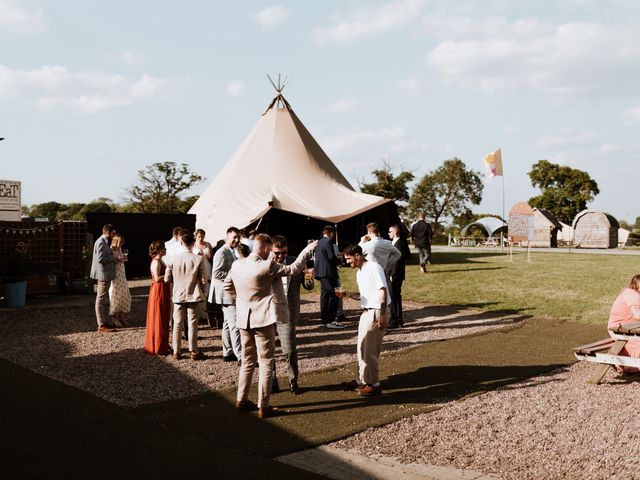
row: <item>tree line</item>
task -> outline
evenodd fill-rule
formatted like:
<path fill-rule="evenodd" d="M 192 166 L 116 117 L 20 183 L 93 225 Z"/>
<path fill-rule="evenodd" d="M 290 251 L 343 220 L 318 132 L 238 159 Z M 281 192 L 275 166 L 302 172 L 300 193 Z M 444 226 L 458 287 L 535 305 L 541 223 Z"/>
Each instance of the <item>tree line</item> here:
<path fill-rule="evenodd" d="M 435 233 L 445 233 L 444 220 L 450 220 L 454 228 L 460 228 L 483 216 L 499 216 L 477 214 L 472 211 L 472 207 L 481 204 L 484 186 L 482 173 L 468 168 L 461 159 L 455 157 L 444 161 L 439 167 L 428 172 L 414 184 L 415 176 L 411 171 L 402 170 L 395 175 L 389 161 L 383 161 L 382 167 L 371 172 L 375 180 L 368 183 L 361 181 L 360 188 L 362 192 L 395 200 L 404 219 L 416 218 L 418 213 L 423 212 L 433 221 Z M 126 189 L 123 202 L 119 204 L 108 198 L 99 198 L 87 203 L 74 203 L 64 204 L 52 201 L 23 207 L 23 214 L 34 217 L 44 217 L 54 221 L 69 220 L 84 220 L 87 213 L 186 213 L 199 197 L 185 195 L 192 187 L 205 180 L 202 176 L 192 171 L 188 165 L 171 162 L 160 162 L 148 166 L 137 172 L 137 181 Z M 540 194 L 529 199 L 529 205 L 547 211 L 564 223 L 571 224 L 575 216 L 586 207 L 599 193 L 598 185 L 587 172 L 566 166 L 557 165 L 546 160 L 539 160 L 528 173 L 532 186 L 540 190 Z M 640 216 L 633 225 L 623 220 L 619 222 L 621 227 L 640 233 Z"/>
<path fill-rule="evenodd" d="M 445 227 L 442 223 L 444 219 L 451 220 L 453 228 L 459 229 L 483 216 L 501 217 L 494 215 L 480 215 L 472 212 L 472 207 L 481 204 L 484 186 L 482 173 L 468 168 L 461 159 L 455 157 L 444 161 L 438 168 L 428 172 L 412 186 L 415 176 L 411 171 L 401 170 L 399 174 L 394 174 L 389 161 L 383 161 L 382 168 L 372 171 L 374 180 L 368 183 L 361 182 L 360 188 L 362 192 L 394 199 L 398 203 L 400 212 L 405 219 L 416 218 L 418 213 L 423 212 L 433 221 L 435 233 L 444 233 Z M 597 183 L 584 171 L 566 166 L 557 165 L 546 160 L 538 160 L 528 174 L 532 186 L 540 190 L 540 194 L 529 199 L 528 204 L 532 207 L 547 211 L 561 221 L 570 225 L 577 214 L 586 208 L 600 192 Z M 636 217 L 634 226 L 625 221 L 619 221 L 621 227 L 640 232 L 640 217 Z"/>
<path fill-rule="evenodd" d="M 193 172 L 187 164 L 178 164 L 174 162 L 162 162 L 152 164 L 137 172 L 137 182 L 126 189 L 123 203 L 116 203 L 110 198 L 102 197 L 87 203 L 74 203 L 64 204 L 53 201 L 21 207 L 23 215 L 47 218 L 52 221 L 73 220 L 84 221 L 87 213 L 186 213 L 199 196 L 186 196 L 185 193 L 205 178 Z"/>

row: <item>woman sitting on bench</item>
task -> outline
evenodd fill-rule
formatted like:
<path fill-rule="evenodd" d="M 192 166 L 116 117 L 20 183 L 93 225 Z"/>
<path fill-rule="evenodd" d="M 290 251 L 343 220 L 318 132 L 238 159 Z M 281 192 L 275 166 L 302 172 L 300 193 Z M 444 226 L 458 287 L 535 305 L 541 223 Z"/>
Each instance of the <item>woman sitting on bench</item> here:
<path fill-rule="evenodd" d="M 611 308 L 608 326 L 610 330 L 620 325 L 631 323 L 636 323 L 640 321 L 640 275 L 635 275 L 631 280 L 628 287 L 623 289 L 614 302 Z M 636 342 L 629 340 L 619 355 L 634 357 L 640 357 L 640 340 Z M 616 366 L 618 371 L 631 372 L 639 372 L 640 370 L 634 367 L 626 367 Z"/>

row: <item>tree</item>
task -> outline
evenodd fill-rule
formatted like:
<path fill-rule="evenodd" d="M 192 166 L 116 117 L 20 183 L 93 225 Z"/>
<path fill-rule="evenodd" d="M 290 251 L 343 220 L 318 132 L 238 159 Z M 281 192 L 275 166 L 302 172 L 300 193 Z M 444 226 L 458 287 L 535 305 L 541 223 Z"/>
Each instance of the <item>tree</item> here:
<path fill-rule="evenodd" d="M 383 160 L 383 165 L 381 169 L 377 169 L 372 172 L 376 180 L 371 183 L 361 183 L 360 190 L 364 193 L 375 195 L 395 200 L 397 202 L 408 202 L 410 197 L 407 184 L 414 179 L 413 173 L 403 170 L 396 176 L 393 175 L 390 163 L 386 160 Z M 406 206 L 398 205 L 398 209 L 402 213 L 406 210 Z"/>
<path fill-rule="evenodd" d="M 632 231 L 633 230 L 633 226 L 628 222 L 624 220 L 620 220 L 620 218 L 618 221 L 619 227 L 627 230 Z"/>
<path fill-rule="evenodd" d="M 139 184 L 131 186 L 127 191 L 127 201 L 138 211 L 144 213 L 185 213 L 184 205 L 180 195 L 205 179 L 201 176 L 192 172 L 187 164 L 178 165 L 174 162 L 162 162 L 150 165 L 139 171 L 138 176 Z"/>
<path fill-rule="evenodd" d="M 586 172 L 566 166 L 561 166 L 545 160 L 541 160 L 534 164 L 529 174 L 533 186 L 541 189 L 541 195 L 536 196 L 529 199 L 529 206 L 549 211 L 560 221 L 570 224 L 578 213 L 586 208 L 588 202 L 592 201 L 599 192 L 598 185 Z"/>
<path fill-rule="evenodd" d="M 47 218 L 51 221 L 57 221 L 58 213 L 66 206 L 54 201 L 38 204 L 32 205 L 29 211 L 30 216 L 35 217 L 43 217 Z"/>
<path fill-rule="evenodd" d="M 429 217 L 434 219 L 434 227 L 436 231 L 440 229 L 440 220 L 445 217 L 469 216 L 469 204 L 478 205 L 482 201 L 483 185 L 481 173 L 467 168 L 463 161 L 457 158 L 445 160 L 441 166 L 425 175 L 415 187 L 409 202 L 409 211 L 415 216 L 422 211 Z"/>
<path fill-rule="evenodd" d="M 634 230 L 640 232 L 640 217 L 636 217 L 634 226 Z"/>

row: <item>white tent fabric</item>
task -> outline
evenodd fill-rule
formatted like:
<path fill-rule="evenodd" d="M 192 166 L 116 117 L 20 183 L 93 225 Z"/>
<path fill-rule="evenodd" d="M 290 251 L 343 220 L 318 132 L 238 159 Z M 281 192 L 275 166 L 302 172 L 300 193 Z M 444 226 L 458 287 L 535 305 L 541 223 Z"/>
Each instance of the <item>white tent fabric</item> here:
<path fill-rule="evenodd" d="M 501 220 L 497 218 L 493 217 L 483 217 L 465 226 L 461 231 L 461 236 L 466 236 L 468 230 L 473 226 L 479 227 L 486 231 L 488 237 L 493 237 L 494 234 L 499 233 L 500 229 L 505 229 L 506 233 L 507 224 Z"/>
<path fill-rule="evenodd" d="M 569 243 L 573 241 L 573 230 L 572 226 L 567 224 L 563 222 L 560 222 L 562 228 L 558 233 L 558 241 Z"/>
<path fill-rule="evenodd" d="M 333 224 L 385 203 L 392 201 L 377 196 L 356 192 L 307 130 L 283 97 L 278 95 L 236 152 L 188 212 L 196 215 L 196 226 L 205 230 L 210 241 L 215 241 L 224 237 L 228 226 L 243 228 L 264 215 L 272 207 L 323 220 Z"/>

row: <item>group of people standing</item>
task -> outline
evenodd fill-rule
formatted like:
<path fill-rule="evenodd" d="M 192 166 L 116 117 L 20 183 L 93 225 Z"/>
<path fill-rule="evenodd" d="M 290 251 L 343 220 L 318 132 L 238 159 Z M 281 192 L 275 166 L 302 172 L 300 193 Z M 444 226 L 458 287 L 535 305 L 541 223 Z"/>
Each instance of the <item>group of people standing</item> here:
<path fill-rule="evenodd" d="M 362 396 L 380 395 L 378 361 L 385 329 L 403 327 L 401 290 L 405 275 L 405 262 L 411 255 L 399 225 L 393 225 L 388 231 L 391 240 L 383 239 L 378 224 L 370 223 L 359 244 L 347 246 L 342 257 L 347 265 L 357 270 L 358 295 L 346 292 L 340 285 L 338 269 L 341 259 L 334 241 L 335 231 L 332 226 L 325 226 L 320 240 L 310 241 L 297 257 L 288 254 L 288 243 L 286 237 L 257 234 L 250 239 L 235 227 L 228 227 L 224 241 L 215 250 L 205 239 L 205 231 L 192 232 L 175 227 L 171 241 L 154 241 L 149 247 L 151 283 L 147 310 L 145 352 L 151 354 L 172 355 L 175 360 L 183 359 L 181 348 L 182 331 L 187 330 L 189 357 L 195 361 L 207 358 L 198 348 L 198 323 L 207 313 L 207 300 L 220 306 L 222 313 L 222 352 L 224 361 L 236 361 L 240 364 L 236 407 L 240 410 L 258 410 L 259 417 L 264 418 L 278 413 L 269 403 L 271 393 L 279 390 L 275 374 L 275 343 L 277 334 L 287 363 L 290 392 L 299 395 L 296 328 L 300 315 L 300 288 L 312 289 L 314 278 L 320 282 L 321 325 L 330 329 L 346 328 L 337 320 L 342 299 L 348 297 L 360 300 L 363 309 L 358 328 L 357 353 L 359 366 L 357 380 L 344 386 Z M 102 310 L 109 282 L 117 283 L 120 264 L 125 287 L 124 264 L 127 255 L 119 255 L 124 241 L 114 242 L 117 235 L 111 225 L 105 225 L 102 236 L 95 243 L 92 276 L 99 281 L 95 307 L 100 332 L 110 332 L 117 323 L 123 324 L 123 318 L 115 315 L 109 323 Z M 259 366 L 258 404 L 249 400 L 249 388 L 255 369 Z M 430 233 L 416 228 L 416 235 L 426 235 L 430 246 Z M 427 260 L 421 258 L 421 270 L 426 271 Z"/>

